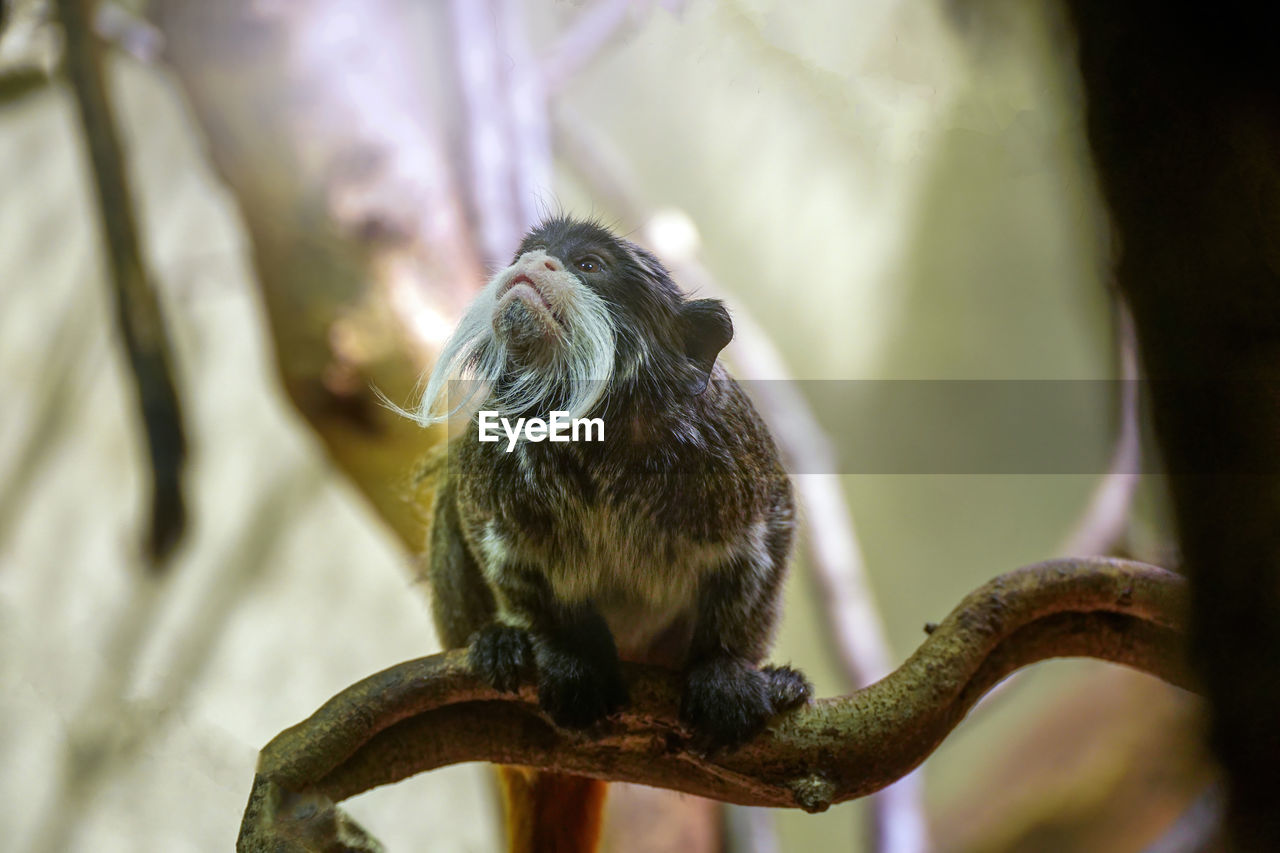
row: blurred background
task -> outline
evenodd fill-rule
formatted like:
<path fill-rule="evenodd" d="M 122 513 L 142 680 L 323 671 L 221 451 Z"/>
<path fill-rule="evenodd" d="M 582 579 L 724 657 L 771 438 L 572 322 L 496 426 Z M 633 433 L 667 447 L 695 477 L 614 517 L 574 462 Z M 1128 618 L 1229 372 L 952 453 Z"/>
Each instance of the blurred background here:
<path fill-rule="evenodd" d="M 687 287 L 727 298 L 740 333 L 724 356 L 743 379 L 772 380 L 1107 380 L 1125 376 L 1123 330 L 1107 283 L 1108 232 L 1085 149 L 1070 33 L 1050 3 L 877 0 L 797 4 L 759 0 L 530 0 L 80 3 L 7 0 L 0 42 L 0 698 L 0 833 L 8 850 L 228 850 L 233 844 L 261 745 L 355 679 L 437 649 L 419 569 L 422 511 L 412 498 L 412 461 L 438 438 L 395 421 L 368 392 L 374 384 L 403 401 L 485 273 L 505 263 L 524 228 L 547 211 L 597 216 L 658 252 Z M 979 706 L 917 773 L 885 795 L 811 814 L 691 806 L 689 798 L 618 787 L 605 833 L 608 850 L 1193 850 L 1196 815 L 1214 807 L 1212 774 L 1197 751 L 1195 703 L 1154 679 L 1092 661 L 1055 661 L 1018 674 Z M 856 473 L 856 464 L 795 477 L 810 522 L 794 565 L 776 658 L 804 668 L 822 695 L 845 693 L 897 666 L 967 592 L 1002 571 L 1063 554 L 1122 553 L 1161 563 L 1171 555 L 1156 483 L 1128 467 L 1071 474 Z M 163 315 L 187 440 L 187 528 L 172 554 L 149 553 L 150 467 L 135 382 L 123 352 L 97 193 L 59 12 L 84 11 L 120 142 L 141 262 Z M 501 841 L 487 768 L 468 764 L 427 773 L 344 804 L 392 850 L 487 851 Z M 763 401 L 795 460 L 875 410 L 832 415 L 815 381 Z M 1083 420 L 1096 424 L 1104 452 L 1126 434 L 1122 400 L 1101 398 Z"/>

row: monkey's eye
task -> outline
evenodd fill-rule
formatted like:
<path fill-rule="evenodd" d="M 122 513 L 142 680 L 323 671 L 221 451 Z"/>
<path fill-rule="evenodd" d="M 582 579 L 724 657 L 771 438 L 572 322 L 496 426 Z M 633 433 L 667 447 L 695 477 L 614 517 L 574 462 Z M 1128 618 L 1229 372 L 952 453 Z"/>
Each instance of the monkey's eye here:
<path fill-rule="evenodd" d="M 583 272 L 592 273 L 601 271 L 603 265 L 599 260 L 590 256 L 575 259 L 574 264 L 576 268 Z"/>

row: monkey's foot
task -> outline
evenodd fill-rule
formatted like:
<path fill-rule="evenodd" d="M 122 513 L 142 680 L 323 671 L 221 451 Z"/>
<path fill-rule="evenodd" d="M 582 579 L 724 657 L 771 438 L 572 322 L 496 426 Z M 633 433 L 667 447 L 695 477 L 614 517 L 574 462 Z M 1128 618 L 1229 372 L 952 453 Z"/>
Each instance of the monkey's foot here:
<path fill-rule="evenodd" d="M 540 705 L 559 727 L 578 729 L 590 727 L 616 711 L 628 701 L 628 695 L 615 654 L 611 657 L 604 655 L 592 657 L 547 646 L 538 648 L 539 690 Z"/>
<path fill-rule="evenodd" d="M 798 707 L 809 702 L 813 694 L 813 686 L 802 673 L 786 665 L 768 665 L 759 670 L 769 678 L 770 696 L 775 714 Z"/>
<path fill-rule="evenodd" d="M 813 690 L 804 676 L 789 667 L 767 667 L 760 670 L 737 658 L 715 658 L 694 666 L 688 671 L 681 706 L 680 718 L 694 730 L 694 748 L 709 752 L 743 743 L 758 733 L 775 714 L 806 702 Z"/>
<path fill-rule="evenodd" d="M 525 630 L 497 623 L 493 623 L 479 630 L 471 637 L 469 645 L 469 664 L 479 677 L 496 689 L 505 692 L 515 692 L 524 678 L 533 669 L 534 657 L 530 634 Z"/>

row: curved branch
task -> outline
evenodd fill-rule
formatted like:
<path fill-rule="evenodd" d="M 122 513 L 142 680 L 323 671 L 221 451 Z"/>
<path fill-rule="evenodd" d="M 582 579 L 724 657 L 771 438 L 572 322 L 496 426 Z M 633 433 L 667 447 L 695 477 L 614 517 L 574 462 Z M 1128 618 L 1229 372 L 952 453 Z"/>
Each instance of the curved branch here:
<path fill-rule="evenodd" d="M 1190 683 L 1181 655 L 1185 588 L 1179 576 L 1145 564 L 1111 559 L 1045 561 L 998 577 L 968 595 L 910 658 L 887 678 L 847 696 L 821 700 L 777 718 L 771 728 L 739 749 L 707 757 L 689 751 L 677 716 L 679 684 L 675 673 L 654 667 L 625 665 L 633 702 L 626 711 L 587 734 L 556 729 L 538 709 L 532 685 L 515 695 L 501 694 L 482 684 L 468 669 L 465 651 L 455 651 L 403 663 L 365 679 L 332 698 L 307 720 L 281 733 L 263 749 L 244 830 L 278 817 L 279 808 L 264 808 L 262 800 L 301 796 L 334 802 L 433 768 L 468 760 L 527 766 L 669 788 L 734 803 L 821 811 L 833 804 L 873 793 L 922 763 L 985 691 L 1018 667 L 1051 657 L 1086 656 L 1128 665 L 1185 687 Z M 310 805 L 293 813 L 311 819 L 318 811 Z"/>

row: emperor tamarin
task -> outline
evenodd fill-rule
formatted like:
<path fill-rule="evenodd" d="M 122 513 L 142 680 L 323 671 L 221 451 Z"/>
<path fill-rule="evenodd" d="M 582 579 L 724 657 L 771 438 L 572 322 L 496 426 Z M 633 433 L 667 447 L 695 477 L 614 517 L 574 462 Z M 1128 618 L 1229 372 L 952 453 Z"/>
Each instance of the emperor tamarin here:
<path fill-rule="evenodd" d="M 788 667 L 760 667 L 774 631 L 795 522 L 792 492 L 771 437 L 748 398 L 716 359 L 733 334 L 729 315 L 720 300 L 686 298 L 655 256 L 597 224 L 557 216 L 528 233 L 513 258 L 483 289 L 442 351 L 416 414 L 422 423 L 442 422 L 464 407 L 496 411 L 502 418 L 547 418 L 552 410 L 604 419 L 603 442 L 521 442 L 508 454 L 504 445 L 480 442 L 474 425 L 452 440 L 436 509 L 429 555 L 435 621 L 446 647 L 467 646 L 475 672 L 499 690 L 513 690 L 525 675 L 536 671 L 540 704 L 558 726 L 589 727 L 627 702 L 618 659 L 664 664 L 683 673 L 682 718 L 705 746 L 738 744 L 759 730 L 772 714 L 806 701 L 811 689 L 802 676 Z"/>

